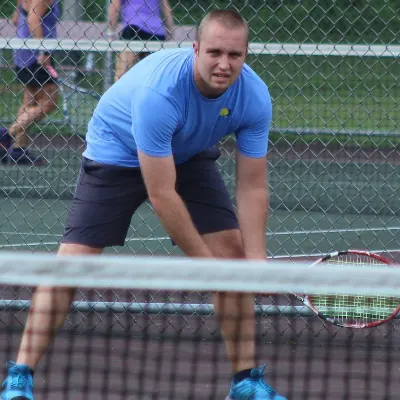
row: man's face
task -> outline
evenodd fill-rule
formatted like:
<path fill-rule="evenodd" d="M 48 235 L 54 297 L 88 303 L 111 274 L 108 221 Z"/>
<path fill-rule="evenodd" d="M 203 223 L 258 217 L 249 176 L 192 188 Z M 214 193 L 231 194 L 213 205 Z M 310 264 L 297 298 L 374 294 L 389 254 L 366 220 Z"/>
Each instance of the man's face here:
<path fill-rule="evenodd" d="M 195 58 L 194 75 L 196 84 L 201 93 L 208 97 L 217 97 L 227 90 L 236 80 L 240 75 L 247 53 L 247 34 L 244 28 L 229 29 L 217 21 L 211 21 L 204 27 L 200 41 L 194 43 Z"/>

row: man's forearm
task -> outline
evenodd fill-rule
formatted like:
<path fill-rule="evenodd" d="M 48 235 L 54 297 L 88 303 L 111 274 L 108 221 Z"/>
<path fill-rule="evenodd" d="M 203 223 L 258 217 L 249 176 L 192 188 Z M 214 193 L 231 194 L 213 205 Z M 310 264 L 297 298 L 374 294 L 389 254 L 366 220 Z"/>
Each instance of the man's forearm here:
<path fill-rule="evenodd" d="M 150 198 L 150 200 L 156 213 L 170 236 L 186 255 L 193 257 L 212 257 L 212 253 L 202 239 L 194 225 L 187 209 L 181 197 L 175 192 L 171 192 L 163 194 Z"/>
<path fill-rule="evenodd" d="M 261 188 L 238 188 L 236 195 L 237 208 L 240 227 L 246 258 L 262 259 L 266 257 L 266 248 L 265 231 L 268 213 L 268 191 L 266 186 Z"/>

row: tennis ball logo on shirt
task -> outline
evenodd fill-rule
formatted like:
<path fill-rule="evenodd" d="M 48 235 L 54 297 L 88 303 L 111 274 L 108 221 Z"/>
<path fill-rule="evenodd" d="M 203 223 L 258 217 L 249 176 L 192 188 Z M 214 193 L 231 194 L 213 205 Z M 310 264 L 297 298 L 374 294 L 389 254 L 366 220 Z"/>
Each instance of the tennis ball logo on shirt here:
<path fill-rule="evenodd" d="M 230 111 L 228 108 L 222 108 L 220 111 L 219 115 L 223 117 L 225 117 L 229 116 L 231 112 Z"/>

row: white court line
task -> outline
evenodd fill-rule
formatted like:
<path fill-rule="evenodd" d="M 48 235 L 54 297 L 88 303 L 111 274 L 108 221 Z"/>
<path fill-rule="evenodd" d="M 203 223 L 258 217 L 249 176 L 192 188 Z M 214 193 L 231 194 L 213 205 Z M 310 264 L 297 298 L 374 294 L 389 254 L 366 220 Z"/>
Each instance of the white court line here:
<path fill-rule="evenodd" d="M 2 245 L 1 244 L 0 249 L 11 248 L 20 248 L 33 246 L 44 245 L 56 245 L 59 243 L 57 242 L 35 242 L 31 243 L 26 243 L 20 244 L 22 243 L 16 244 L 8 244 Z"/>
<path fill-rule="evenodd" d="M 338 233 L 356 232 L 367 232 L 390 231 L 395 231 L 400 230 L 400 226 L 396 227 L 382 227 L 372 228 L 364 229 L 366 228 L 343 229 L 337 229 L 315 230 L 308 230 L 286 231 L 274 232 L 270 231 L 266 232 L 266 236 L 273 236 L 296 235 L 301 235 Z M 2 235 L 8 235 L 33 236 L 47 236 L 62 237 L 62 234 L 40 233 L 33 233 L 19 232 L 15 231 L 13 232 L 2 232 Z M 165 237 L 155 237 L 151 238 L 144 237 L 130 238 L 126 241 L 143 241 L 141 240 L 151 241 L 166 240 L 171 239 L 167 236 Z"/>
<path fill-rule="evenodd" d="M 312 230 L 306 231 L 308 230 L 295 231 L 273 232 L 268 232 L 267 235 L 279 236 L 284 235 L 299 235 L 308 234 L 306 235 L 315 234 L 337 233 L 358 232 L 362 232 L 385 231 L 395 231 L 400 230 L 400 226 L 398 227 L 390 227 L 372 228 L 364 229 L 366 228 L 343 229 L 336 229 L 316 230 Z"/>
<path fill-rule="evenodd" d="M 1 232 L 2 235 L 10 235 L 12 236 L 17 234 L 18 235 L 23 236 L 21 235 L 28 236 L 36 236 L 40 237 L 41 236 L 47 236 L 60 237 L 64 236 L 61 234 L 41 233 L 35 233 L 29 232 L 31 233 L 13 231 L 15 232 Z M 137 237 L 135 238 L 131 238 L 126 240 L 129 241 L 136 241 L 145 240 L 152 241 L 169 239 L 169 237 L 154 237 L 150 238 L 144 237 Z"/>
<path fill-rule="evenodd" d="M 26 185 L 28 186 L 18 185 L 13 185 L 9 186 L 2 186 L 0 189 L 5 191 L 10 190 L 14 191 L 15 190 L 34 190 L 38 191 L 43 190 L 51 190 L 48 185 L 38 186 Z M 366 186 L 366 182 L 354 182 L 356 181 L 350 183 L 354 187 L 362 189 Z M 334 183 L 337 186 L 342 186 L 346 187 L 349 186 L 349 181 L 345 181 L 335 180 Z M 368 186 L 379 189 L 381 188 L 382 184 L 378 182 L 368 182 Z M 68 184 L 64 186 L 68 189 L 75 189 L 77 184 Z M 328 186 L 332 186 L 332 182 L 326 182 L 324 183 L 320 183 L 320 185 Z M 234 179 L 227 179 L 226 182 L 230 183 L 234 181 Z M 60 200 L 56 198 L 57 199 L 47 199 L 50 200 Z M 36 199 L 39 200 L 48 200 L 46 199 Z M 314 186 L 314 182 L 309 182 L 312 183 Z"/>
<path fill-rule="evenodd" d="M 314 258 L 323 256 L 327 253 L 315 253 L 305 254 L 301 254 L 290 254 L 276 255 L 268 258 L 279 259 L 305 258 L 313 257 Z M 39 242 L 35 243 L 20 244 L 10 245 L 4 245 L 0 246 L 0 250 L 8 248 L 15 248 L 20 247 L 20 248 L 32 246 L 43 245 L 58 245 L 58 242 Z M 374 253 L 389 253 L 387 254 L 396 253 L 400 253 L 400 248 L 398 249 L 370 249 L 368 250 Z M 155 240 L 157 239 L 152 239 Z"/>
<path fill-rule="evenodd" d="M 349 233 L 364 232 L 366 233 L 375 231 L 396 231 L 400 230 L 400 227 L 383 227 L 381 228 L 373 228 L 365 229 L 361 228 L 353 229 L 342 229 L 310 231 L 303 230 L 301 231 L 269 232 L 266 233 L 266 236 L 308 235 L 338 233 Z M 22 243 L 8 244 L 0 245 L 0 249 L 11 248 L 19 248 L 42 245 L 58 245 L 60 242 L 42 242 Z M 148 242 L 170 240 L 169 235 L 164 237 L 146 238 L 141 237 L 137 238 L 130 238 L 126 240 L 127 243 L 132 242 Z M 39 236 L 51 236 L 51 234 L 38 234 L 15 232 L 2 232 L 3 235 L 12 235 Z M 302 254 L 298 255 L 291 255 L 291 257 L 314 257 L 321 256 L 320 253 L 306 255 Z M 388 250 L 372 250 L 376 252 L 395 252 L 400 251 L 400 249 Z M 62 234 L 55 234 L 54 237 L 62 237 Z M 275 257 L 289 257 L 284 255 L 283 255 Z"/>
<path fill-rule="evenodd" d="M 49 189 L 49 186 L 47 185 L 37 185 L 39 186 L 33 185 L 19 185 L 15 184 L 17 185 L 6 186 L 2 186 L 1 189 L 2 190 L 18 190 L 27 189 L 32 190 Z M 63 186 L 70 188 L 75 188 L 76 186 L 76 184 L 68 184 Z M 36 199 L 39 200 L 48 200 L 46 199 Z M 52 200 L 58 200 L 56 199 L 49 199 Z"/>
<path fill-rule="evenodd" d="M 57 245 L 59 244 L 58 240 L 53 242 L 42 242 L 22 243 L 10 244 L 0 245 L 0 249 L 11 248 L 20 248 L 33 246 L 44 245 Z M 146 242 L 153 241 L 157 241 L 168 240 L 171 238 L 167 237 L 161 237 L 157 238 L 135 238 L 127 239 L 126 242 L 130 242 L 141 241 Z M 63 235 L 59 235 L 60 237 Z"/>
<path fill-rule="evenodd" d="M 17 234 L 18 235 L 23 236 L 21 235 L 28 236 L 34 236 L 38 237 L 45 236 L 62 237 L 62 234 L 41 233 L 35 233 L 31 232 L 29 233 L 23 232 L 19 232 L 15 231 L 13 232 L 1 232 L 2 235 L 10 235 L 12 236 Z"/>
<path fill-rule="evenodd" d="M 16 232 L 3 232 L 0 234 L 5 235 L 10 235 L 12 236 L 18 234 L 16 235 L 23 236 L 21 235 L 30 236 L 36 236 L 40 237 L 41 236 L 47 236 L 60 237 L 64 236 L 61 234 L 57 234 L 45 233 L 47 234 L 41 233 L 35 234 L 31 232 L 32 233 L 24 233 L 18 232 L 14 231 Z M 132 241 L 143 241 L 141 240 L 150 241 L 166 240 L 170 238 L 168 237 L 138 237 L 134 238 L 130 238 L 126 240 L 127 242 Z"/>

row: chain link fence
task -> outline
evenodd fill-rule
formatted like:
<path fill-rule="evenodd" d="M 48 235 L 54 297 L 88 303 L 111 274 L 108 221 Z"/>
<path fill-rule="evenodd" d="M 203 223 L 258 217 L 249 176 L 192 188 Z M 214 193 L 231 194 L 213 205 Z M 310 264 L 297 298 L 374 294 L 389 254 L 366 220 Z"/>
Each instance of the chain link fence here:
<path fill-rule="evenodd" d="M 400 9 L 396 1 L 372 2 L 368 0 L 305 1 L 205 1 L 169 0 L 175 26 L 165 41 L 126 42 L 115 36 L 111 41 L 107 32 L 108 2 L 85 0 L 80 2 L 66 1 L 60 3 L 61 11 L 56 38 L 43 41 L 17 38 L 13 19 L 15 4 L 8 1 L 0 11 L 0 126 L 8 127 L 16 122 L 24 88 L 17 79 L 13 63 L 13 51 L 23 48 L 51 50 L 60 79 L 56 108 L 51 113 L 28 128 L 31 149 L 48 161 L 41 167 L 2 164 L 0 168 L 0 249 L 13 251 L 52 252 L 57 249 L 78 174 L 86 126 L 100 96 L 113 82 L 117 57 L 127 48 L 139 54 L 160 49 L 191 46 L 199 21 L 207 11 L 217 7 L 234 7 L 249 21 L 251 31 L 248 62 L 268 85 L 273 99 L 273 118 L 268 159 L 270 195 L 270 215 L 266 232 L 269 255 L 278 258 L 308 257 L 346 248 L 364 248 L 387 253 L 395 260 L 399 251 L 400 209 L 399 149 L 400 117 L 398 109 L 400 71 L 398 65 L 400 50 L 398 31 Z M 113 253 L 129 254 L 180 255 L 146 202 L 133 218 L 126 247 L 107 250 Z M 184 296 L 185 309 L 176 306 L 173 294 L 130 294 L 116 295 L 124 314 L 130 310 L 143 315 L 143 309 L 160 315 L 160 304 L 171 303 L 170 308 L 180 310 L 186 322 L 197 315 L 204 321 L 211 312 L 209 296 Z M 221 144 L 220 168 L 234 197 L 235 143 L 229 136 Z M 266 307 L 257 311 L 264 315 L 285 314 L 287 299 L 264 298 L 261 302 Z M 118 309 L 106 308 L 103 291 L 96 294 L 99 315 L 106 309 L 118 316 Z M 309 316 L 290 306 L 288 313 L 303 320 Z M 12 299 L 20 295 L 5 287 L 2 299 Z M 75 306 L 87 312 L 89 300 L 84 296 Z M 3 307 L 16 307 L 5 301 Z"/>

